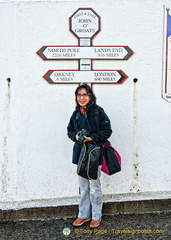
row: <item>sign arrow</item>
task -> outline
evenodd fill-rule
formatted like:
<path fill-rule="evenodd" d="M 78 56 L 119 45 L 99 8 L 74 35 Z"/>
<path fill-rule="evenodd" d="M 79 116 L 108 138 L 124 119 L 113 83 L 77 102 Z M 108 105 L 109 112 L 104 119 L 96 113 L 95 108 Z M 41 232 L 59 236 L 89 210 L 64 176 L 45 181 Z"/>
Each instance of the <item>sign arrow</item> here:
<path fill-rule="evenodd" d="M 49 82 L 47 83 L 56 84 L 64 84 L 64 83 L 68 84 L 84 82 L 90 82 L 94 84 L 94 83 L 103 84 L 107 84 L 105 83 L 111 84 L 115 84 L 122 83 L 127 79 L 127 75 L 121 70 L 97 70 L 87 71 L 69 70 L 49 70 L 44 76 L 44 78 Z"/>
<path fill-rule="evenodd" d="M 88 47 L 78 46 L 44 46 L 38 50 L 37 53 L 43 60 L 79 60 L 83 58 L 87 59 L 98 60 L 127 60 L 133 53 L 133 51 L 127 46 L 92 46 Z"/>

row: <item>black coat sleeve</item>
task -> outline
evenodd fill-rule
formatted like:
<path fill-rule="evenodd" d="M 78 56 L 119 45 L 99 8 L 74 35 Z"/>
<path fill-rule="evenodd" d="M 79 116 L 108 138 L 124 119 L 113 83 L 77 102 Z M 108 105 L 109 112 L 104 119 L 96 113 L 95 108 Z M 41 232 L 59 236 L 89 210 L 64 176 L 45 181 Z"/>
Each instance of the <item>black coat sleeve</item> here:
<path fill-rule="evenodd" d="M 107 115 L 102 108 L 99 111 L 99 116 L 98 114 L 99 122 L 99 131 L 96 133 L 91 133 L 90 137 L 96 142 L 99 142 L 107 140 L 111 135 L 112 133 L 111 124 L 109 119 Z"/>
<path fill-rule="evenodd" d="M 75 121 L 76 115 L 75 117 L 76 113 L 74 112 L 71 117 L 69 123 L 67 127 L 67 134 L 70 139 L 75 142 L 76 142 L 76 138 L 75 137 L 78 131 L 76 130 L 75 125 Z"/>

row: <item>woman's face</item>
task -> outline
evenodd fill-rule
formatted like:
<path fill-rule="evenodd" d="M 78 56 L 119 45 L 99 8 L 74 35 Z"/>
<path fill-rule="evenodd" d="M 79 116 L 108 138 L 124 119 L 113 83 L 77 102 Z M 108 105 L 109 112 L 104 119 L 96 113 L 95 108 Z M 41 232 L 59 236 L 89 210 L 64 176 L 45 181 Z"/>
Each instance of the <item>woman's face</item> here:
<path fill-rule="evenodd" d="M 84 108 L 86 108 L 86 107 L 88 104 L 91 98 L 87 93 L 86 89 L 84 88 L 83 88 L 79 90 L 77 94 L 77 101 L 80 106 Z"/>

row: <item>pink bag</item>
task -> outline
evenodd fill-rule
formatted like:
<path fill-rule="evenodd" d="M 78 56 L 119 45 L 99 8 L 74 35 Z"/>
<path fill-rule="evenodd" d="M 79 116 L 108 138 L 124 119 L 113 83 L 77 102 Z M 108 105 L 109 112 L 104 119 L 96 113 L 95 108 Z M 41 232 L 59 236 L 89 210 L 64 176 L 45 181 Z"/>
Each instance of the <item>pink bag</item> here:
<path fill-rule="evenodd" d="M 102 163 L 101 170 L 102 171 L 108 175 L 111 175 L 120 171 L 121 171 L 121 157 L 117 150 L 113 148 L 111 143 L 108 141 L 102 145 L 103 151 Z"/>

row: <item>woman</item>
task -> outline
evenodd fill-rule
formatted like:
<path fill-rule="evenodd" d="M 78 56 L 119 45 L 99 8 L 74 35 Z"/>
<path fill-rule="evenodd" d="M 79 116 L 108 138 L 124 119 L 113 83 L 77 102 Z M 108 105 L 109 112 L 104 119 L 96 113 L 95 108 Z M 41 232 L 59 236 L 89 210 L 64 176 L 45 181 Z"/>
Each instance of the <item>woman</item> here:
<path fill-rule="evenodd" d="M 67 128 L 68 136 L 71 140 L 75 142 L 73 150 L 73 157 L 72 161 L 74 164 L 78 164 L 79 157 L 83 144 L 87 142 L 91 143 L 95 143 L 96 145 L 101 146 L 103 142 L 107 140 L 110 136 L 112 132 L 109 118 L 105 113 L 103 109 L 96 104 L 96 98 L 90 86 L 86 84 L 83 84 L 76 88 L 75 94 L 76 104 L 76 109 L 71 116 L 70 121 Z M 85 222 L 91 221 L 90 226 L 92 228 L 98 227 L 100 223 L 102 214 L 102 193 L 101 189 L 100 178 L 101 172 L 99 167 L 97 180 L 91 180 L 78 176 L 80 192 L 81 196 L 80 197 L 79 210 L 78 217 L 73 223 L 74 226 L 81 226 Z M 85 129 L 89 134 L 83 137 L 83 142 L 80 141 L 78 132 L 83 129 Z M 95 109 L 98 110 L 98 122 L 95 113 Z M 101 165 L 101 156 L 99 160 L 99 165 Z"/>

